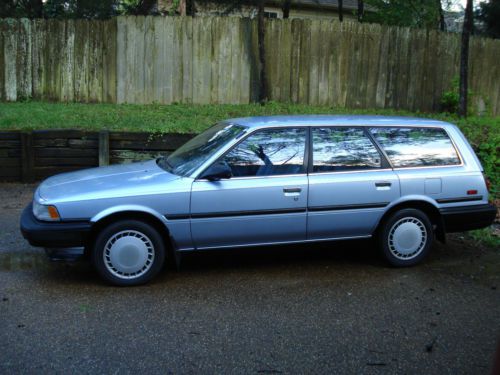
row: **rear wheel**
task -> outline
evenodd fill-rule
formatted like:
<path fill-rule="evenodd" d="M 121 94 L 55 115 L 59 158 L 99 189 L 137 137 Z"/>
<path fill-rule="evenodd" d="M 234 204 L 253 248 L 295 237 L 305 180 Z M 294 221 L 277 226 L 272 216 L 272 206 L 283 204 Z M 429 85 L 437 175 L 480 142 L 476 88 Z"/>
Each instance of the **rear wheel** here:
<path fill-rule="evenodd" d="M 379 236 L 379 245 L 384 256 L 387 261 L 394 266 L 400 267 L 411 266 L 417 264 L 425 258 L 432 247 L 433 237 L 432 225 L 429 219 L 425 213 L 416 209 L 403 209 L 391 215 L 383 224 Z"/>
<path fill-rule="evenodd" d="M 162 269 L 165 258 L 165 246 L 161 237 L 157 230 L 145 222 L 134 220 L 122 220 L 105 227 L 97 236 L 92 254 L 92 261 L 100 275 L 111 284 L 122 286 L 140 285 L 149 281 Z"/>

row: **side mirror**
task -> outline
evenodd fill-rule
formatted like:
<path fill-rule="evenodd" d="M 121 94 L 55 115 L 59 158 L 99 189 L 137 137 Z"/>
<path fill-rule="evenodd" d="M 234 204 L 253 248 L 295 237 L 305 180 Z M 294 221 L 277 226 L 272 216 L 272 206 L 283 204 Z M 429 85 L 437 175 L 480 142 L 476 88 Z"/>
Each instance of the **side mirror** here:
<path fill-rule="evenodd" d="M 232 171 L 229 165 L 225 162 L 216 162 L 209 167 L 202 175 L 201 178 L 206 179 L 210 181 L 218 181 L 221 179 L 228 179 L 232 177 Z"/>

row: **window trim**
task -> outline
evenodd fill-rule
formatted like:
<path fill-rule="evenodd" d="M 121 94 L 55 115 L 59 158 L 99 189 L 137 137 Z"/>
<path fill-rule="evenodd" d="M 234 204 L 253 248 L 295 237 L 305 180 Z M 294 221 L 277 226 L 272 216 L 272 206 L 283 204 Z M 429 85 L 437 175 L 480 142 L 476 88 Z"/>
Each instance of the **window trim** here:
<path fill-rule="evenodd" d="M 253 179 L 260 178 L 267 178 L 288 177 L 308 175 L 309 161 L 309 153 L 310 133 L 311 135 L 310 127 L 306 125 L 302 125 L 298 126 L 280 126 L 258 127 L 247 132 L 244 137 L 240 137 L 240 139 L 226 150 L 213 161 L 208 164 L 206 168 L 201 169 L 195 178 L 195 181 L 207 181 L 209 180 L 199 177 L 214 164 L 220 161 L 230 152 L 255 133 L 259 131 L 278 129 L 282 130 L 289 129 L 305 129 L 305 146 L 303 162 L 305 172 L 293 174 L 274 175 L 262 176 L 242 176 L 232 177 L 227 180 Z"/>
<path fill-rule="evenodd" d="M 437 126 L 423 126 L 393 125 L 390 126 L 386 125 L 380 125 L 378 126 L 367 126 L 365 127 L 368 133 L 372 136 L 374 141 L 378 144 L 378 142 L 371 132 L 370 129 L 391 128 L 418 129 L 435 129 L 443 131 L 446 135 L 450 141 L 455 152 L 459 160 L 459 164 L 447 165 L 421 166 L 408 166 L 402 167 L 394 166 L 390 160 L 387 155 L 387 160 L 389 164 L 393 170 L 410 169 L 421 168 L 419 169 L 440 168 L 444 168 L 461 167 L 465 165 L 464 161 L 460 152 L 454 141 L 453 137 L 451 137 L 446 128 Z M 386 156 L 385 151 L 380 144 L 380 146 Z"/>
<path fill-rule="evenodd" d="M 338 174 L 339 173 L 353 173 L 376 172 L 378 171 L 392 169 L 392 166 L 385 154 L 378 146 L 374 141 L 367 130 L 368 126 L 353 126 L 339 125 L 341 126 L 333 125 L 327 125 L 323 126 L 310 126 L 310 142 L 309 146 L 310 154 L 310 161 L 308 171 L 308 175 Z M 380 166 L 372 169 L 357 169 L 337 171 L 324 171 L 322 172 L 314 171 L 314 158 L 313 154 L 314 150 L 313 145 L 313 137 L 312 133 L 314 129 L 324 129 L 326 128 L 353 129 L 357 129 L 362 131 L 365 136 L 372 144 L 372 145 L 378 153 L 380 158 Z"/>

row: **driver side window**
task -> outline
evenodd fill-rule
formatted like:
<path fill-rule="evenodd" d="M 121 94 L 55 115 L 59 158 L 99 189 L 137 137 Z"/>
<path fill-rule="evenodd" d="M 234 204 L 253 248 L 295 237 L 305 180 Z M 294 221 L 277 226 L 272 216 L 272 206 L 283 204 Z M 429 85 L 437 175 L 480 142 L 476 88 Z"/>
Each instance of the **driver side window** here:
<path fill-rule="evenodd" d="M 258 131 L 250 136 L 232 150 L 224 157 L 224 161 L 230 166 L 234 177 L 266 176 L 305 173 L 304 158 L 305 154 L 306 134 L 306 128 L 277 128 Z"/>

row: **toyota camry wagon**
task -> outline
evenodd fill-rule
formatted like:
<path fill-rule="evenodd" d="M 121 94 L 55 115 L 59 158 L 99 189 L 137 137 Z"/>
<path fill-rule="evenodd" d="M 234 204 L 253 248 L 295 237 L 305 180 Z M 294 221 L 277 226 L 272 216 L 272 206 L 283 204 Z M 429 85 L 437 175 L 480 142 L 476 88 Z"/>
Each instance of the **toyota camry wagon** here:
<path fill-rule="evenodd" d="M 355 239 L 374 237 L 383 256 L 392 266 L 412 266 L 421 261 L 430 251 L 434 238 L 444 241 L 445 233 L 487 227 L 494 219 L 497 209 L 488 202 L 488 190 L 482 167 L 468 142 L 456 126 L 436 120 L 396 117 L 358 116 L 279 116 L 232 119 L 220 122 L 194 138 L 168 156 L 145 162 L 96 168 L 57 175 L 47 179 L 36 189 L 32 203 L 24 211 L 21 218 L 21 232 L 32 245 L 49 248 L 83 248 L 102 278 L 115 285 L 134 285 L 147 282 L 161 270 L 166 258 L 195 250 Z"/>

